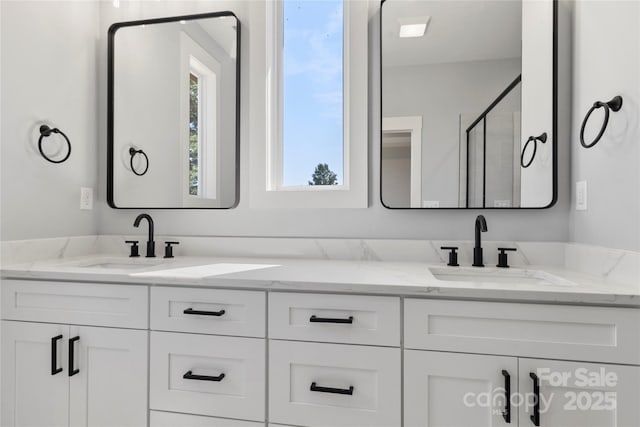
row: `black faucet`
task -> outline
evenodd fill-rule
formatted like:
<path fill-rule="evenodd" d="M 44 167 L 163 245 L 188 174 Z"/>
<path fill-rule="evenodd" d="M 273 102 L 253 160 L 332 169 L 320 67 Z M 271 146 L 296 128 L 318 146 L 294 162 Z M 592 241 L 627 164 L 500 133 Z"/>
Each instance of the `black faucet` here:
<path fill-rule="evenodd" d="M 147 219 L 149 227 L 148 230 L 148 239 L 147 244 L 146 257 L 155 257 L 155 252 L 154 229 L 154 224 L 153 220 L 150 215 L 144 213 L 137 216 L 134 222 L 133 226 L 138 228 L 142 219 Z"/>
<path fill-rule="evenodd" d="M 475 244 L 473 254 L 473 267 L 484 267 L 483 258 L 483 251 L 481 243 L 481 232 L 485 232 L 488 230 L 486 220 L 483 215 L 478 215 L 475 222 Z"/>

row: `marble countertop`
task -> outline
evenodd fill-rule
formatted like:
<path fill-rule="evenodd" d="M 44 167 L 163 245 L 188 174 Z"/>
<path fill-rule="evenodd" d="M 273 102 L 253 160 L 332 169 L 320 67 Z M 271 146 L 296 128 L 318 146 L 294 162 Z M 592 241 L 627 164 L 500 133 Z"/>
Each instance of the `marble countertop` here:
<path fill-rule="evenodd" d="M 467 267 L 447 267 L 443 264 L 416 262 L 366 261 L 268 258 L 178 257 L 170 260 L 141 258 L 133 259 L 115 255 L 94 255 L 2 266 L 2 278 L 10 278 L 80 282 L 121 283 L 199 287 L 216 287 L 265 290 L 373 294 L 438 298 L 496 300 L 575 304 L 610 305 L 640 307 L 640 284 L 626 285 L 611 282 L 600 277 L 556 267 L 530 265 L 523 268 L 497 269 L 493 267 L 478 269 Z M 432 271 L 453 275 L 456 281 L 442 280 L 434 275 Z M 498 279 L 479 278 L 487 274 Z"/>

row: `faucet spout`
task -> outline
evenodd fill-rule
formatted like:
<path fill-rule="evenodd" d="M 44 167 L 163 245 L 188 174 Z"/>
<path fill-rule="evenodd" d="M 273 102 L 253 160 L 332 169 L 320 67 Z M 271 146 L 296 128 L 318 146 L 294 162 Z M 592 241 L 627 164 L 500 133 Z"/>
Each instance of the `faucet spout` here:
<path fill-rule="evenodd" d="M 155 252 L 154 229 L 154 224 L 153 220 L 150 215 L 144 213 L 137 216 L 134 222 L 133 226 L 138 228 L 142 219 L 146 219 L 148 223 L 148 238 L 146 252 L 146 257 L 155 257 Z"/>
<path fill-rule="evenodd" d="M 473 267 L 484 267 L 483 258 L 483 253 L 481 241 L 481 232 L 488 232 L 488 229 L 485 217 L 482 215 L 478 215 L 475 222 L 475 243 L 473 257 Z"/>

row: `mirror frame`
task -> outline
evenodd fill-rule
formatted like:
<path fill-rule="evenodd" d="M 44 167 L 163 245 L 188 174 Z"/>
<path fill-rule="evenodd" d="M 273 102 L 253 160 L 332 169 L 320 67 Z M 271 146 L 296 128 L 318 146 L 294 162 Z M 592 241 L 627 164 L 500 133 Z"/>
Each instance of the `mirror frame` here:
<path fill-rule="evenodd" d="M 380 146 L 379 151 L 380 155 L 379 168 L 380 177 L 379 182 L 379 198 L 383 207 L 392 210 L 494 210 L 537 210 L 548 209 L 554 206 L 558 200 L 558 86 L 558 0 L 549 0 L 553 2 L 553 35 L 552 60 L 553 64 L 552 77 L 553 82 L 552 87 L 552 129 L 553 141 L 552 154 L 553 158 L 552 165 L 553 180 L 552 199 L 548 205 L 537 207 L 506 207 L 502 208 L 490 207 L 440 207 L 434 208 L 422 207 L 418 208 L 406 207 L 392 207 L 385 205 L 382 194 L 383 182 L 382 164 L 383 114 L 383 61 L 382 42 L 383 34 L 382 29 L 383 21 L 382 17 L 384 5 L 387 1 L 394 1 L 392 0 L 381 0 L 380 5 L 379 42 L 380 102 L 379 132 L 380 142 Z"/>
<path fill-rule="evenodd" d="M 173 210 L 178 209 L 211 210 L 221 210 L 232 209 L 238 206 L 240 199 L 240 96 L 241 86 L 240 82 L 241 58 L 241 23 L 237 16 L 231 11 L 216 12 L 157 18 L 113 23 L 108 30 L 108 46 L 107 95 L 108 108 L 107 115 L 107 204 L 114 209 L 132 210 L 161 209 Z M 236 166 L 235 177 L 236 183 L 234 205 L 227 207 L 124 207 L 115 205 L 114 194 L 114 69 L 115 34 L 120 28 L 144 25 L 166 23 L 219 17 L 234 17 L 237 23 L 236 34 L 237 57 L 236 62 L 236 75 L 235 146 Z"/>

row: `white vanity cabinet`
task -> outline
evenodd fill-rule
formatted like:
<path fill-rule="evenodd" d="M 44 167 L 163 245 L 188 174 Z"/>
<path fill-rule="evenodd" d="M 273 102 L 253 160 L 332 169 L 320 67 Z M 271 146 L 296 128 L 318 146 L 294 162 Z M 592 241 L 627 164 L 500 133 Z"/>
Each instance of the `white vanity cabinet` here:
<path fill-rule="evenodd" d="M 178 425 L 211 426 L 231 426 L 252 425 L 266 422 L 266 293 L 257 291 L 241 291 L 217 289 L 195 289 L 180 287 L 152 287 L 150 310 L 151 327 L 150 344 L 150 407 L 153 414 L 150 425 L 156 427 L 174 423 Z M 169 415 L 163 411 L 173 412 L 181 415 Z M 227 424 L 225 419 L 235 419 Z M 224 417 L 218 419 L 208 417 Z"/>
<path fill-rule="evenodd" d="M 269 423 L 302 426 L 401 426 L 401 389 L 400 298 L 394 297 L 290 293 L 269 293 Z"/>
<path fill-rule="evenodd" d="M 147 316 L 146 288 L 87 284 L 75 284 L 5 280 L 2 284 L 3 301 L 2 340 L 2 426 L 139 426 L 147 423 L 147 384 L 148 332 L 139 319 Z M 103 322 L 110 326 L 116 324 L 122 328 L 101 328 Z M 124 329 L 127 327 L 144 327 L 144 330 Z"/>
<path fill-rule="evenodd" d="M 640 309 L 505 303 L 405 299 L 404 403 L 405 427 L 456 425 L 468 427 L 505 425 L 563 427 L 637 427 L 640 423 L 640 333 Z M 507 376 L 509 386 L 510 404 L 507 408 Z M 510 424 L 503 414 L 510 413 Z M 539 408 L 532 403 L 540 401 Z"/>

